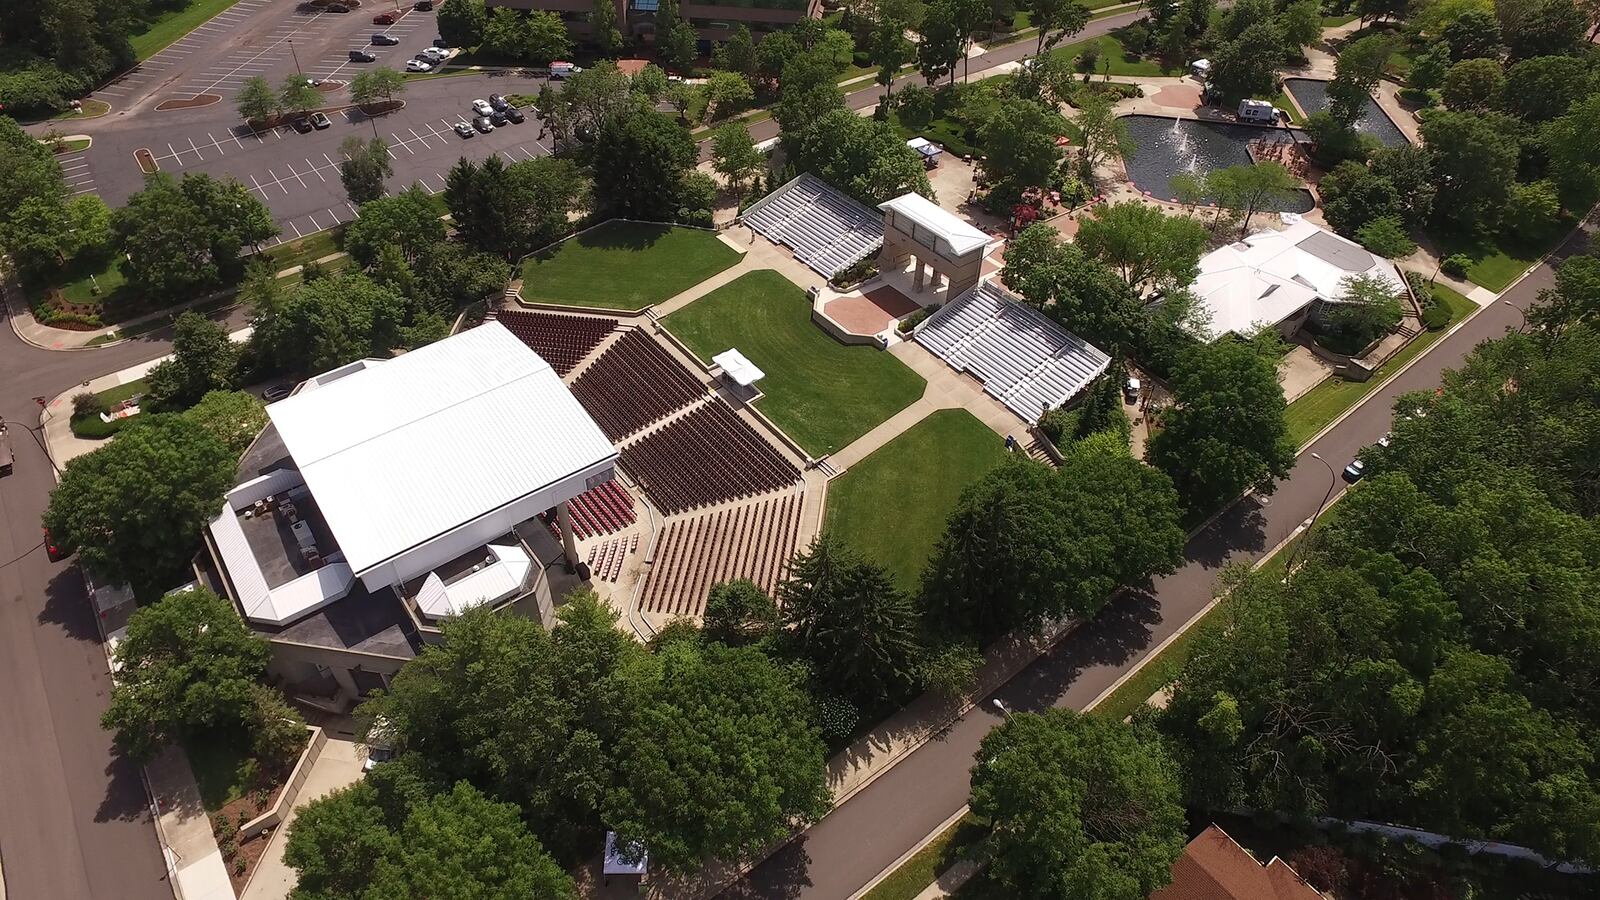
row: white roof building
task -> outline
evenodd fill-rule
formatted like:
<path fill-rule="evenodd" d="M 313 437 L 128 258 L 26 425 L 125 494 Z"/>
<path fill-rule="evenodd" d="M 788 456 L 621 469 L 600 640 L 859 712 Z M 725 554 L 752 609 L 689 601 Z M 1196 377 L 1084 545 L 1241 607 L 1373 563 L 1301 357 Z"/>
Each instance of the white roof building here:
<path fill-rule="evenodd" d="M 1265 327 L 1273 327 L 1306 311 L 1314 302 L 1340 303 L 1344 293 L 1343 281 L 1351 276 L 1374 275 L 1390 280 L 1397 290 L 1404 290 L 1404 281 L 1393 264 L 1346 239 L 1300 219 L 1281 231 L 1262 231 L 1205 255 L 1199 262 L 1199 273 L 1190 289 L 1203 309 L 1205 321 L 1196 327 L 1197 336 L 1209 341 L 1231 332 L 1245 337 Z"/>
<path fill-rule="evenodd" d="M 940 252 L 952 259 L 960 258 L 985 247 L 991 239 L 988 235 L 958 216 L 917 193 L 908 193 L 880 204 L 878 208 L 910 222 L 929 233 L 937 241 Z"/>
<path fill-rule="evenodd" d="M 210 532 L 247 618 L 280 625 L 346 596 L 358 579 L 369 592 L 399 585 L 512 531 L 514 526 L 611 478 L 618 453 L 552 368 L 501 324 L 493 321 L 390 360 L 363 360 L 311 379 L 290 397 L 266 408 L 286 458 L 271 470 L 236 487 Z M 497 556 L 502 570 L 451 592 L 451 607 L 490 601 L 523 561 Z"/>

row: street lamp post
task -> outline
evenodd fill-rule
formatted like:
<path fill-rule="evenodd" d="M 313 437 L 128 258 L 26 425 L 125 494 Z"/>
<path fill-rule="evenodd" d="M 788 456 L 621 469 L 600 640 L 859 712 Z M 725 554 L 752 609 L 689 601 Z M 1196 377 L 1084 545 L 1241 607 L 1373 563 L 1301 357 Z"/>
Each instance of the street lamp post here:
<path fill-rule="evenodd" d="M 992 698 L 991 703 L 996 708 L 1009 720 L 1012 716 L 1012 712 L 1004 702 L 998 698 Z"/>
<path fill-rule="evenodd" d="M 1284 569 L 1285 580 L 1293 570 L 1293 566 L 1301 547 L 1309 541 L 1310 532 L 1319 516 L 1330 499 L 1337 482 L 1337 476 L 1332 467 L 1318 452 L 1312 452 L 1310 456 L 1322 464 L 1328 471 L 1330 478 L 1328 487 L 1322 500 L 1314 513 L 1305 523 L 1305 530 L 1302 534 L 1300 540 L 1294 547 Z"/>
<path fill-rule="evenodd" d="M 303 77 L 303 72 L 299 63 L 298 60 L 297 54 L 294 49 L 292 39 L 287 39 L 287 43 L 296 66 L 297 74 Z"/>

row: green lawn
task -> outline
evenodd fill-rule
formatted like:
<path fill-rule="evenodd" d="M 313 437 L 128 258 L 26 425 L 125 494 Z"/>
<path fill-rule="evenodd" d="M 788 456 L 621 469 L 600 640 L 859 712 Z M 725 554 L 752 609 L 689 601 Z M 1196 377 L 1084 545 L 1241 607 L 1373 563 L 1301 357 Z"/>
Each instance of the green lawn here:
<path fill-rule="evenodd" d="M 318 232 L 296 240 L 286 242 L 266 251 L 266 255 L 271 258 L 278 271 L 309 263 L 317 259 L 339 252 L 342 248 L 343 225 L 330 229 Z"/>
<path fill-rule="evenodd" d="M 101 420 L 97 415 L 83 417 L 73 416 L 69 422 L 73 434 L 78 437 L 91 440 L 106 438 L 115 434 L 127 423 L 136 419 L 118 419 L 108 423 Z M 145 393 L 148 389 L 148 382 L 143 378 L 97 393 L 109 409 L 137 394 Z"/>
<path fill-rule="evenodd" d="M 1275 96 L 1268 98 L 1277 108 L 1286 112 L 1294 124 L 1304 124 L 1304 118 L 1299 114 L 1298 110 L 1285 91 L 1280 89 Z"/>
<path fill-rule="evenodd" d="M 1002 461 L 1006 454 L 1001 438 L 965 410 L 938 410 L 842 474 L 829 485 L 826 526 L 870 558 L 884 564 L 908 590 L 915 587 L 961 491 Z"/>
<path fill-rule="evenodd" d="M 1129 54 L 1115 36 L 1107 35 L 1063 46 L 1051 51 L 1052 55 L 1062 56 L 1070 60 L 1079 57 L 1091 45 L 1099 46 L 1100 60 L 1096 65 L 1095 74 L 1100 75 L 1105 72 L 1106 60 L 1110 61 L 1109 74 L 1113 76 L 1168 76 L 1185 74 L 1186 68 L 1182 63 L 1170 65 L 1153 56 L 1136 56 Z"/>
<path fill-rule="evenodd" d="M 141 33 L 130 35 L 129 42 L 138 61 L 144 61 L 233 5 L 238 0 L 192 0 L 187 7 L 161 14 Z"/>
<path fill-rule="evenodd" d="M 124 275 L 114 259 L 101 268 L 97 268 L 92 271 L 81 269 L 67 273 L 71 279 L 59 285 L 63 295 L 67 300 L 76 303 L 106 303 L 125 283 Z"/>
<path fill-rule="evenodd" d="M 1425 331 L 1388 361 L 1366 382 L 1347 381 L 1336 377 L 1327 379 L 1289 405 L 1286 418 L 1291 437 L 1297 446 L 1303 445 L 1336 418 L 1382 384 L 1403 366 L 1440 339 L 1447 330 Z M 1465 318 L 1479 307 L 1460 293 L 1437 283 L 1432 290 L 1451 310 L 1451 325 Z"/>
<path fill-rule="evenodd" d="M 523 263 L 521 296 L 527 301 L 636 311 L 670 298 L 737 263 L 742 256 L 710 231 L 614 220 L 561 243 L 540 257 L 531 257 Z"/>
<path fill-rule="evenodd" d="M 935 880 L 937 876 L 960 859 L 968 849 L 982 837 L 985 829 L 969 814 L 953 824 L 863 896 L 861 900 L 912 900 Z"/>
<path fill-rule="evenodd" d="M 767 376 L 756 385 L 766 395 L 756 403 L 761 411 L 808 452 L 818 456 L 837 451 L 922 396 L 926 382 L 896 358 L 871 346 L 848 346 L 833 339 L 810 320 L 811 301 L 801 289 L 774 270 L 758 270 L 746 274 L 664 318 L 664 324 L 704 361 L 730 348 L 738 348 Z"/>
<path fill-rule="evenodd" d="M 208 813 L 218 812 L 227 804 L 243 797 L 249 791 L 241 771 L 248 757 L 233 746 L 232 740 L 205 739 L 196 741 L 186 741 L 184 746 L 198 787 L 203 806 Z"/>
<path fill-rule="evenodd" d="M 1440 256 L 1445 257 L 1456 254 L 1465 254 L 1476 260 L 1467 270 L 1468 280 L 1496 292 L 1502 291 L 1524 271 L 1540 259 L 1562 240 L 1574 224 L 1570 217 L 1565 217 L 1558 225 L 1551 228 L 1547 239 L 1529 241 L 1503 238 L 1481 239 L 1448 235 L 1436 235 Z"/>

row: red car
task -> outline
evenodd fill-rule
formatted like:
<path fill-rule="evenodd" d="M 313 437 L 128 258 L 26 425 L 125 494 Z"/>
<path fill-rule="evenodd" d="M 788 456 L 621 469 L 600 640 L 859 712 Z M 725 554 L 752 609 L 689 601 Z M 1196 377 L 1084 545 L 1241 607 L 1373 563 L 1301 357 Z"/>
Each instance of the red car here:
<path fill-rule="evenodd" d="M 383 13 L 373 17 L 372 23 L 378 25 L 393 25 L 397 20 L 397 16 L 393 13 Z"/>
<path fill-rule="evenodd" d="M 62 552 L 53 540 L 48 528 L 44 528 L 43 531 L 44 538 L 43 543 L 47 553 L 48 559 L 52 562 L 56 562 L 65 558 L 66 554 Z"/>

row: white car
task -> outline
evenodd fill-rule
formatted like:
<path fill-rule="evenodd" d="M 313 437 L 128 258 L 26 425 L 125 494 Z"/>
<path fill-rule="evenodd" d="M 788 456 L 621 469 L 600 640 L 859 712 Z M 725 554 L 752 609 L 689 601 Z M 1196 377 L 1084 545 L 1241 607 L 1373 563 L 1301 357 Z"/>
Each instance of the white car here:
<path fill-rule="evenodd" d="M 436 63 L 441 62 L 449 58 L 450 54 L 449 50 L 436 47 L 428 47 L 421 52 Z"/>
<path fill-rule="evenodd" d="M 407 72 L 420 73 L 430 72 L 433 68 L 433 64 L 415 59 L 407 60 L 405 68 Z"/>
<path fill-rule="evenodd" d="M 494 111 L 492 105 L 487 101 L 483 99 L 476 99 L 472 101 L 472 107 L 477 114 L 481 116 L 490 116 Z"/>

